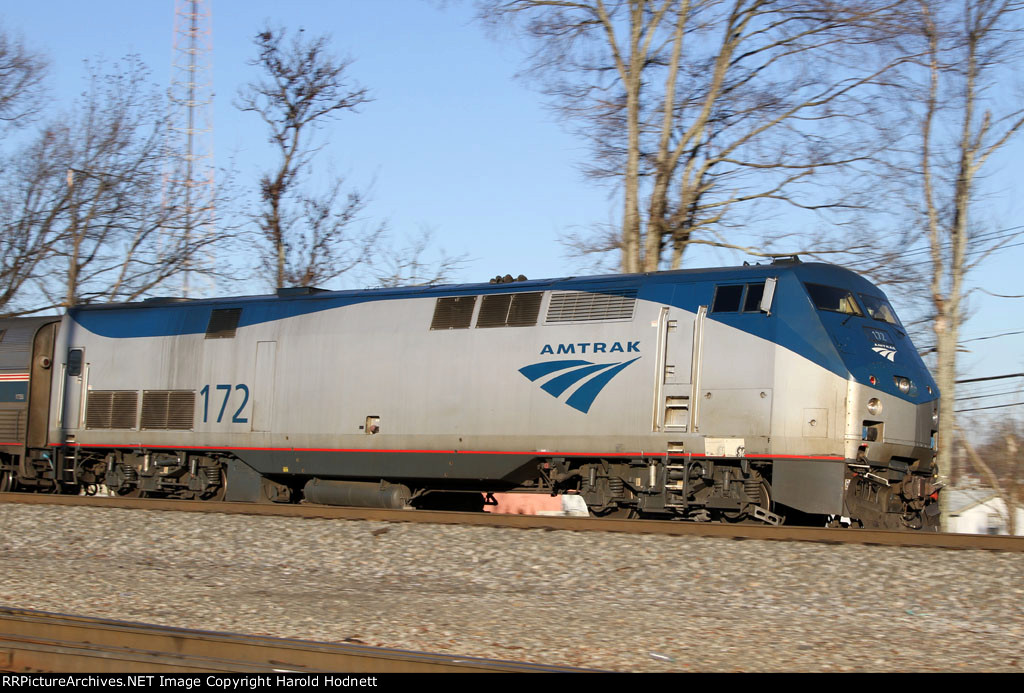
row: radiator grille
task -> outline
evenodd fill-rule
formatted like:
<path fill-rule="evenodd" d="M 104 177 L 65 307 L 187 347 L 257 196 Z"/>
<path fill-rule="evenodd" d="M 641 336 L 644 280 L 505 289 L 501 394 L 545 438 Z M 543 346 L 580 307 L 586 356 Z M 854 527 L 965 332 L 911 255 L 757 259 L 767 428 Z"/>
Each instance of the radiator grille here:
<path fill-rule="evenodd" d="M 469 328 L 476 300 L 476 296 L 438 297 L 430 329 L 435 330 L 458 329 Z"/>
<path fill-rule="evenodd" d="M 477 322 L 477 327 L 533 326 L 537 323 L 541 300 L 543 296 L 542 292 L 525 293 L 484 296 Z"/>
<path fill-rule="evenodd" d="M 141 429 L 152 429 L 189 430 L 193 428 L 195 401 L 195 391 L 144 391 L 143 398 Z"/>
<path fill-rule="evenodd" d="M 131 429 L 136 426 L 138 395 L 138 391 L 90 391 L 87 398 L 86 429 Z"/>
<path fill-rule="evenodd" d="M 632 319 L 636 298 L 636 289 L 627 289 L 600 293 L 580 292 L 553 292 L 546 319 L 547 323 L 617 320 Z"/>

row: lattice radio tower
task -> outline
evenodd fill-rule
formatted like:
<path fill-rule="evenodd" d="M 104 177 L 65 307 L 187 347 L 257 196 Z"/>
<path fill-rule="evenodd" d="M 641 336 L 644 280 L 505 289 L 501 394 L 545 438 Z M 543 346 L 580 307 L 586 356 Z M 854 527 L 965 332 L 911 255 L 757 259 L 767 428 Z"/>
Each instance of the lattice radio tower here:
<path fill-rule="evenodd" d="M 175 19 L 171 85 L 169 91 L 171 114 L 169 134 L 170 169 L 165 176 L 165 190 L 176 189 L 184 193 L 184 209 L 179 223 L 167 231 L 178 236 L 170 247 L 202 248 L 201 254 L 190 257 L 182 281 L 183 296 L 205 293 L 213 288 L 210 274 L 201 270 L 214 265 L 209 242 L 215 232 L 214 223 L 215 178 L 213 157 L 212 84 L 212 24 L 209 0 L 175 0 Z M 193 275 L 197 269 L 203 278 L 197 287 Z"/>

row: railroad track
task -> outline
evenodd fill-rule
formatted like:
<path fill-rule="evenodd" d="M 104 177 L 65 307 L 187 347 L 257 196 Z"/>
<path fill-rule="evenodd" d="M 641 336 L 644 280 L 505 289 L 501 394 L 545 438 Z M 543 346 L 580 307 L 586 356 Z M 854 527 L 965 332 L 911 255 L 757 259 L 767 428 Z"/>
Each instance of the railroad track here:
<path fill-rule="evenodd" d="M 317 642 L 176 628 L 11 608 L 0 606 L 0 670 L 13 673 L 64 672 L 87 673 L 232 673 L 311 674 L 327 672 L 365 673 L 409 673 L 584 672 L 584 669 L 380 648 L 354 644 Z"/>
<path fill-rule="evenodd" d="M 836 544 L 853 544 L 1024 552 L 1024 537 L 952 534 L 908 531 L 836 529 L 762 525 L 697 523 L 674 521 L 490 514 L 484 513 L 396 510 L 310 505 L 265 504 L 75 496 L 42 494 L 0 493 L 0 503 L 43 504 L 191 512 L 206 512 L 247 515 L 460 525 L 530 529 L 580 531 L 598 531 L 671 536 L 695 536 L 758 540 L 797 541 Z"/>

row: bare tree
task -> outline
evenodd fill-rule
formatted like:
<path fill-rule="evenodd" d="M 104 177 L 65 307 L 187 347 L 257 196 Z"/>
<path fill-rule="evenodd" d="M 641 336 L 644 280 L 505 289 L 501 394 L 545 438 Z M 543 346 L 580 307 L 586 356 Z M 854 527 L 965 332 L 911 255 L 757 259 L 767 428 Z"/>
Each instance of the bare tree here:
<path fill-rule="evenodd" d="M 263 174 L 259 184 L 262 207 L 255 217 L 266 249 L 262 262 L 267 278 L 276 287 L 294 285 L 307 286 L 331 280 L 367 261 L 384 231 L 384 225 L 356 229 L 367 203 L 366 192 L 344 189 L 344 180 L 335 176 L 316 193 L 313 189 L 313 160 L 322 145 L 316 144 L 317 129 L 370 100 L 367 89 L 353 82 L 347 73 L 352 61 L 331 56 L 326 35 L 308 39 L 301 30 L 289 39 L 285 29 L 267 27 L 254 37 L 259 56 L 250 63 L 260 69 L 261 77 L 242 88 L 235 104 L 244 112 L 255 112 L 269 128 L 269 140 L 280 156 L 275 169 Z"/>
<path fill-rule="evenodd" d="M 40 55 L 28 49 L 20 39 L 12 38 L 0 28 L 0 120 L 6 124 L 21 125 L 40 109 L 43 103 L 41 95 L 48 62 Z"/>
<path fill-rule="evenodd" d="M 4 249 L 17 250 L 0 262 L 0 309 L 7 313 L 30 312 L 85 303 L 136 299 L 166 284 L 170 278 L 190 269 L 190 260 L 203 244 L 214 242 L 215 238 L 190 239 L 174 232 L 183 210 L 184 185 L 164 185 L 165 108 L 161 93 L 148 85 L 148 72 L 136 57 L 129 57 L 103 70 L 102 66 L 92 66 L 88 86 L 73 109 L 43 125 L 37 138 L 13 156 L 4 171 L 0 205 L 6 211 Z"/>
<path fill-rule="evenodd" d="M 815 185 L 823 173 L 867 163 L 872 153 L 859 137 L 865 116 L 877 109 L 877 92 L 868 89 L 904 58 L 883 43 L 897 33 L 893 15 L 899 0 L 868 0 L 840 3 L 823 0 L 490 0 L 481 3 L 481 15 L 491 22 L 509 21 L 534 39 L 528 74 L 536 78 L 556 109 L 592 141 L 595 156 L 587 174 L 620 184 L 623 203 L 622 225 L 592 245 L 619 250 L 623 272 L 650 271 L 664 263 L 679 268 L 688 245 L 700 243 L 753 250 L 733 241 L 733 225 L 750 220 L 739 215 L 752 206 L 814 210 L 841 209 L 858 203 L 849 196 L 854 186 L 836 187 L 832 194 Z"/>
<path fill-rule="evenodd" d="M 0 121 L 5 125 L 24 126 L 41 106 L 41 93 L 47 65 L 45 59 L 30 50 L 18 39 L 12 38 L 0 27 Z M 21 218 L 20 201 L 9 195 L 0 195 L 0 290 L 0 312 L 10 303 L 34 273 L 36 267 L 46 254 L 47 239 L 36 234 L 34 229 L 25 227 L 16 221 Z M 5 172 L 25 163 L 17 157 L 3 162 Z M 25 191 L 31 196 L 39 191 Z"/>
<path fill-rule="evenodd" d="M 389 287 L 431 285 L 451 281 L 454 275 L 465 266 L 469 259 L 467 255 L 450 256 L 442 249 L 434 251 L 435 259 L 431 260 L 426 258 L 433 244 L 433 230 L 425 226 L 416 237 L 407 238 L 404 246 L 397 249 L 388 246 L 374 262 L 373 277 L 380 286 Z"/>
<path fill-rule="evenodd" d="M 936 378 L 942 397 L 939 428 L 939 467 L 947 473 L 952 472 L 957 359 L 960 329 L 965 316 L 965 279 L 968 272 L 1008 238 L 1004 235 L 986 244 L 993 234 L 978 234 L 976 216 L 983 166 L 1024 127 L 1024 95 L 1010 92 L 1023 45 L 1022 3 L 1009 0 L 965 0 L 960 3 L 917 0 L 916 29 L 926 48 L 925 57 L 908 76 L 920 86 L 918 100 L 912 100 L 918 133 L 917 164 L 908 167 L 919 187 L 921 204 L 915 208 L 927 242 L 930 269 L 929 294 L 935 339 Z"/>

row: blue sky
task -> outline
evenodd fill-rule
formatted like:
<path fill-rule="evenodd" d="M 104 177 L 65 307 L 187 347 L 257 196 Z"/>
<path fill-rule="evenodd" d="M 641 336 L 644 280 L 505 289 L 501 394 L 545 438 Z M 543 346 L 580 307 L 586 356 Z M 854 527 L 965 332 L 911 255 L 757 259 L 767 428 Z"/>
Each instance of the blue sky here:
<path fill-rule="evenodd" d="M 499 273 L 523 274 L 535 278 L 582 273 L 581 262 L 568 257 L 556 239 L 566 232 L 616 220 L 619 216 L 607 191 L 582 179 L 577 166 L 587 153 L 584 144 L 563 129 L 534 90 L 513 75 L 522 67 L 523 47 L 510 37 L 494 40 L 472 18 L 472 3 L 411 0 L 213 0 L 214 138 L 218 165 L 235 159 L 242 185 L 254 185 L 258 168 L 272 155 L 257 116 L 238 112 L 231 103 L 239 86 L 256 75 L 246 63 L 254 54 L 251 38 L 265 22 L 332 35 L 336 53 L 355 58 L 350 74 L 373 91 L 374 102 L 329 126 L 323 160 L 363 188 L 373 182 L 373 201 L 366 214 L 373 220 L 387 219 L 395 234 L 414 233 L 426 225 L 435 231 L 435 243 L 453 254 L 466 253 L 473 259 L 456 279 L 481 282 Z M 138 53 L 162 85 L 171 79 L 174 0 L 128 0 L 16 2 L 5 0 L 0 5 L 0 20 L 5 28 L 50 57 L 52 94 L 66 103 L 82 88 L 82 60 L 100 55 L 112 61 L 128 53 Z M 985 216 L 995 229 L 1020 224 L 1018 147 L 996 161 Z M 972 351 L 962 355 L 965 377 L 1024 371 L 1023 334 L 968 343 Z M 964 328 L 966 338 L 1024 329 L 1024 300 L 976 297 L 977 314 Z M 1024 245 L 1001 251 L 974 277 L 995 293 L 1024 294 L 1019 268 L 1024 264 Z M 745 258 L 729 251 L 705 249 L 693 254 L 689 264 L 733 264 Z M 1024 387 L 1024 380 L 1004 381 L 1006 390 Z"/>

